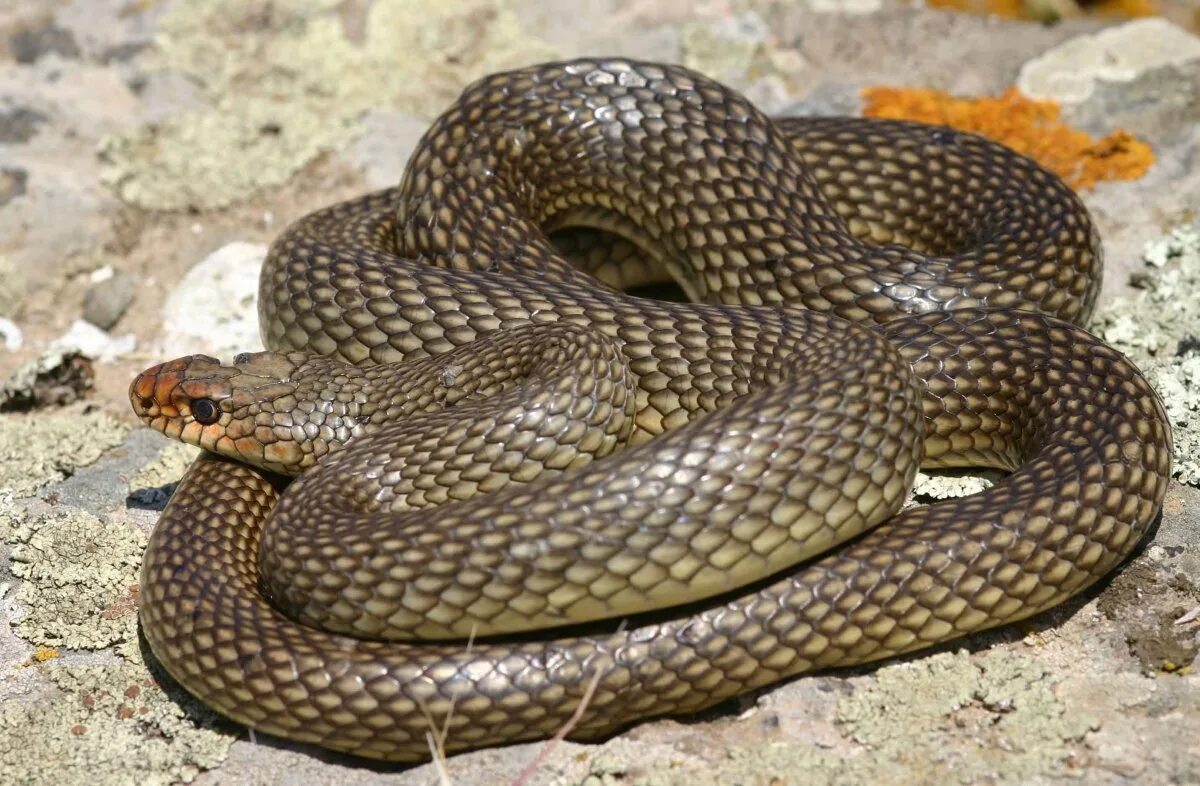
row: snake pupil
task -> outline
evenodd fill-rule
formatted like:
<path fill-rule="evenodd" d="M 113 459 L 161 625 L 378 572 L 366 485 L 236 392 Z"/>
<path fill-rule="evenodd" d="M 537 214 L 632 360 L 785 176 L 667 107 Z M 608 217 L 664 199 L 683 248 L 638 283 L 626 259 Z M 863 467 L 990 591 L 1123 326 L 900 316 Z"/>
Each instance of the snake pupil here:
<path fill-rule="evenodd" d="M 216 422 L 219 417 L 219 411 L 214 401 L 206 398 L 197 400 L 192 403 L 192 413 L 196 421 L 204 425 L 208 425 Z"/>

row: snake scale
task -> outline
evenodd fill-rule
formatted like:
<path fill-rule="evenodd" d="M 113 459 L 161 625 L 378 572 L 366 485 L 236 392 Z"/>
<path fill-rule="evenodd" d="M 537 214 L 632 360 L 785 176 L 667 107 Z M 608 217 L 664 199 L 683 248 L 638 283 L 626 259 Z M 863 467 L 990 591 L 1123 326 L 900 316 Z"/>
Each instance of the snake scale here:
<path fill-rule="evenodd" d="M 428 730 L 443 731 L 446 752 L 549 736 L 590 696 L 572 735 L 594 738 L 649 716 L 691 712 L 802 672 L 881 659 L 1033 615 L 1083 590 L 1116 566 L 1146 534 L 1164 499 L 1171 459 L 1170 429 L 1154 392 L 1127 359 L 1073 324 L 1090 313 L 1101 277 L 1099 242 L 1083 204 L 1061 181 L 1021 155 L 972 135 L 911 123 L 844 118 L 770 119 L 732 90 L 681 67 L 606 58 L 546 64 L 487 77 L 470 86 L 419 142 L 399 187 L 329 207 L 297 221 L 274 242 L 261 275 L 259 313 L 266 351 L 223 363 L 194 355 L 148 369 L 131 384 L 133 409 L 154 428 L 209 449 L 187 471 L 149 541 L 141 576 L 141 623 L 151 649 L 169 672 L 207 705 L 255 729 L 367 757 L 413 762 L 429 756 Z M 899 510 L 917 467 L 993 466 L 1009 472 L 995 487 L 964 498 Z M 635 297 L 626 289 L 673 279 L 693 303 Z"/>

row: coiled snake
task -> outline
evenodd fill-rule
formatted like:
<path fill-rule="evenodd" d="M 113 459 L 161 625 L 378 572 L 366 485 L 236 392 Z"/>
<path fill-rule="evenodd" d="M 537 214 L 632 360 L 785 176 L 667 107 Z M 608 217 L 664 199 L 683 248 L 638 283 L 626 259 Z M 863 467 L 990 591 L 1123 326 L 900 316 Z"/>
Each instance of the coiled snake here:
<path fill-rule="evenodd" d="M 807 670 L 872 661 L 1026 617 L 1080 592 L 1122 561 L 1148 529 L 1165 496 L 1171 453 L 1169 428 L 1154 391 L 1123 356 L 1070 323 L 1089 314 L 1101 274 L 1098 241 L 1083 205 L 1056 177 L 1002 146 L 942 128 L 846 118 L 770 120 L 737 93 L 683 68 L 612 59 L 542 65 L 486 78 L 469 88 L 418 144 L 401 186 L 301 218 L 274 243 L 261 275 L 260 320 L 267 351 L 225 364 L 197 355 L 151 368 L 131 384 L 132 406 L 153 427 L 211 450 L 189 468 L 152 535 L 143 565 L 141 623 L 155 655 L 186 688 L 216 710 L 256 729 L 365 756 L 406 761 L 428 757 L 427 730 L 447 728 L 447 751 L 543 737 L 563 726 L 595 683 L 575 736 L 597 736 L 647 716 L 688 712 Z M 897 512 L 918 465 L 1003 467 L 1011 474 L 981 494 Z M 621 290 L 670 277 L 695 304 L 637 298 Z M 300 475 L 290 488 L 266 469 Z"/>

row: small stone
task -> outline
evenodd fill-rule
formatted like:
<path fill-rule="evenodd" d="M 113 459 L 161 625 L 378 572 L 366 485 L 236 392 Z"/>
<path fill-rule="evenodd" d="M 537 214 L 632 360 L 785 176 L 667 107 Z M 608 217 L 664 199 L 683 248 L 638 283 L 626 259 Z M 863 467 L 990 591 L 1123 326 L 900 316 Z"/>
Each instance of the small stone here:
<path fill-rule="evenodd" d="M 879 10 L 883 7 L 882 0 L 810 0 L 810 7 L 816 12 L 855 15 L 860 15 L 872 13 Z"/>
<path fill-rule="evenodd" d="M 48 119 L 46 115 L 26 107 L 16 107 L 11 109 L 0 112 L 0 143 L 9 144 L 20 144 L 28 141 L 34 137 L 38 130 Z"/>
<path fill-rule="evenodd" d="M 21 30 L 12 35 L 9 42 L 11 51 L 17 63 L 26 64 L 35 62 L 48 54 L 57 54 L 66 59 L 77 59 L 81 53 L 70 31 L 50 23 L 38 28 Z"/>
<path fill-rule="evenodd" d="M 131 41 L 129 42 L 124 42 L 111 46 L 102 53 L 100 58 L 103 63 L 123 63 L 131 61 L 143 52 L 150 46 L 146 41 Z"/>
<path fill-rule="evenodd" d="M 117 322 L 127 309 L 133 298 L 138 282 L 137 276 L 123 272 L 118 272 L 108 278 L 93 284 L 85 296 L 83 314 L 84 319 L 102 329 L 108 330 Z"/>
<path fill-rule="evenodd" d="M 25 193 L 29 175 L 25 169 L 5 167 L 0 169 L 0 207 Z"/>
<path fill-rule="evenodd" d="M 24 340 L 23 333 L 18 325 L 9 319 L 0 316 L 0 337 L 3 341 L 3 346 L 6 351 L 13 352 L 18 350 L 23 346 Z"/>

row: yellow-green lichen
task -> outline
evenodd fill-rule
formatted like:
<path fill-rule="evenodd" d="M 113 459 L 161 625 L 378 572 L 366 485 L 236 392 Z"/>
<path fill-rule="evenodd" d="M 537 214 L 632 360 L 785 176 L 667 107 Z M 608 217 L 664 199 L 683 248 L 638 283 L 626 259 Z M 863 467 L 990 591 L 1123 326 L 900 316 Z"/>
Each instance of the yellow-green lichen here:
<path fill-rule="evenodd" d="M 718 79 L 735 77 L 746 73 L 763 50 L 770 31 L 768 26 L 758 14 L 751 11 L 711 22 L 697 21 L 688 22 L 682 26 L 680 43 L 683 64 Z"/>
<path fill-rule="evenodd" d="M 14 631 L 35 645 L 34 657 L 18 668 L 35 670 L 57 689 L 48 701 L 43 694 L 35 701 L 10 700 L 0 712 L 0 768 L 5 783 L 99 786 L 106 784 L 164 784 L 187 781 L 223 760 L 232 738 L 195 724 L 196 716 L 211 724 L 215 716 L 163 693 L 142 661 L 137 634 L 137 571 L 146 540 L 145 533 L 120 520 L 104 522 L 84 511 L 63 507 L 34 515 L 7 497 L 0 498 L 0 535 L 11 549 L 12 574 L 22 580 L 12 598 L 19 608 Z M 59 649 L 100 649 L 115 646 L 115 651 L 100 664 L 78 665 L 61 656 Z"/>
<path fill-rule="evenodd" d="M 578 783 L 593 786 L 621 783 L 642 786 L 715 786 L 733 783 L 802 783 L 812 786 L 846 786 L 869 783 L 1025 783 L 1042 778 L 1072 774 L 1067 763 L 1084 735 L 1100 726 L 1097 718 L 1056 698 L 1047 670 L 1028 657 L 1000 652 L 975 659 L 963 652 L 938 654 L 914 662 L 881 668 L 873 682 L 838 700 L 836 718 L 849 749 L 838 750 L 800 741 L 774 741 L 731 749 L 718 760 L 698 765 L 688 756 L 677 762 L 657 758 L 651 765 L 637 764 L 636 755 L 596 755 L 589 763 L 589 774 Z"/>
<path fill-rule="evenodd" d="M 1146 269 L 1135 274 L 1132 282 L 1138 290 L 1134 295 L 1118 298 L 1102 308 L 1094 321 L 1096 330 L 1104 339 L 1129 356 L 1144 372 L 1162 399 L 1174 429 L 1174 475 L 1185 484 L 1200 485 L 1200 225 L 1177 227 L 1167 236 L 1148 245 L 1144 254 Z"/>
<path fill-rule="evenodd" d="M 433 115 L 449 103 L 467 81 L 489 72 L 555 55 L 548 45 L 523 33 L 511 0 L 471 0 L 455 4 L 431 4 L 418 0 L 380 0 L 370 5 L 358 26 L 348 19 L 343 4 L 322 0 L 219 0 L 209 3 L 177 4 L 162 18 L 156 43 L 160 68 L 181 72 L 205 88 L 211 105 L 160 125 L 105 139 L 101 146 L 105 179 L 124 200 L 148 209 L 218 208 L 242 200 L 261 187 L 281 184 L 322 152 L 341 148 L 358 134 L 360 117 L 369 109 L 395 109 L 423 115 Z"/>
<path fill-rule="evenodd" d="M 1100 725 L 1100 719 L 1067 705 L 1055 696 L 1048 669 L 1027 656 L 997 651 L 975 660 L 963 652 L 941 653 L 913 662 L 878 669 L 874 684 L 839 701 L 838 720 L 846 736 L 868 747 L 892 768 L 934 783 L 974 783 L 998 773 L 994 782 L 1023 783 L 1037 777 L 1069 773 L 1065 764 L 1072 756 L 1077 742 Z"/>
<path fill-rule="evenodd" d="M 36 413 L 32 414 L 11 414 L 0 416 L 0 487 L 15 496 L 28 495 L 47 483 L 70 476 L 76 468 L 95 462 L 106 450 L 121 443 L 128 429 L 107 414 L 97 411 L 80 415 Z"/>
<path fill-rule="evenodd" d="M 352 138 L 349 119 L 321 114 L 312 106 L 247 96 L 233 96 L 218 110 L 195 111 L 155 127 L 120 136 L 104 138 L 99 152 L 108 164 L 103 179 L 124 201 L 150 209 L 168 210 L 218 208 L 231 203 L 231 197 L 248 194 L 260 187 L 285 184 L 306 162 Z"/>
<path fill-rule="evenodd" d="M 224 760 L 232 740 L 229 735 L 194 725 L 183 709 L 161 690 L 142 666 L 126 663 L 104 666 L 67 666 L 56 660 L 37 666 L 62 691 L 54 699 L 31 704 L 8 702 L 0 712 L 0 768 L 5 782 L 27 786 L 106 786 L 110 784 L 168 784 L 192 781 L 202 770 L 213 768 Z"/>
<path fill-rule="evenodd" d="M 24 579 L 13 597 L 25 610 L 15 625 L 17 634 L 35 644 L 76 649 L 98 649 L 117 644 L 135 644 L 136 638 L 137 571 L 146 541 L 145 533 L 120 522 L 104 522 L 89 513 L 67 506 L 39 515 L 17 517 L 17 525 L 6 534 L 14 576 Z"/>

